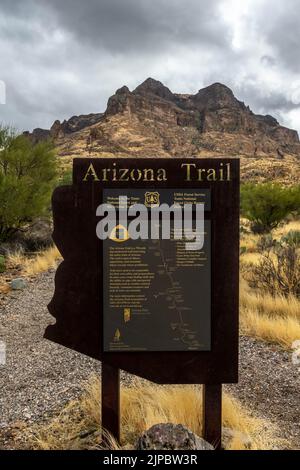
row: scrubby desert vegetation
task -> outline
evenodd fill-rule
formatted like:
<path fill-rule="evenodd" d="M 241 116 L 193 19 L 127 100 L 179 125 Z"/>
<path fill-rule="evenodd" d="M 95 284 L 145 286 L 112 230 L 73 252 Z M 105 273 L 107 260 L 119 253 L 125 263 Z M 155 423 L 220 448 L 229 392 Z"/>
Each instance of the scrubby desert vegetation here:
<path fill-rule="evenodd" d="M 8 254 L 7 259 L 7 266 L 13 269 L 15 268 L 19 268 L 21 274 L 25 276 L 34 276 L 46 271 L 57 266 L 57 262 L 62 258 L 56 246 L 53 245 L 45 250 L 33 255 L 34 256 L 29 257 L 25 254 L 21 252 L 17 252 Z"/>
<path fill-rule="evenodd" d="M 300 338 L 300 221 L 298 216 L 300 208 L 300 190 L 298 186 L 284 188 L 277 184 L 268 183 L 260 185 L 248 184 L 242 185 L 241 196 L 241 212 L 246 219 L 241 220 L 241 290 L 240 294 L 241 304 L 240 314 L 241 332 L 271 342 L 277 343 L 286 348 L 291 348 L 294 341 Z"/>
<path fill-rule="evenodd" d="M 300 277 L 300 245 L 299 241 L 300 229 L 300 222 L 297 218 L 286 223 L 282 222 L 277 228 L 267 235 L 260 236 L 247 229 L 247 222 L 242 225 L 243 229 L 241 235 L 241 263 L 240 314 L 241 332 L 271 342 L 277 343 L 286 348 L 291 348 L 294 341 L 300 338 L 300 297 L 299 293 Z"/>

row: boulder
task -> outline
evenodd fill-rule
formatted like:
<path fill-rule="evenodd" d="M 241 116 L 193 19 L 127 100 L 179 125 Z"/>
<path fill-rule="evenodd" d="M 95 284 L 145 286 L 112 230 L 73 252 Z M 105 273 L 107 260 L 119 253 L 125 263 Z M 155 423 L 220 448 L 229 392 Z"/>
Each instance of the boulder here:
<path fill-rule="evenodd" d="M 213 446 L 200 437 L 196 435 L 190 430 L 181 424 L 177 425 L 170 423 L 163 423 L 152 426 L 149 430 L 145 431 L 138 441 L 137 446 L 137 450 L 214 450 Z"/>
<path fill-rule="evenodd" d="M 21 290 L 25 289 L 27 284 L 25 280 L 22 278 L 15 278 L 17 279 L 13 279 L 10 284 L 12 290 Z"/>

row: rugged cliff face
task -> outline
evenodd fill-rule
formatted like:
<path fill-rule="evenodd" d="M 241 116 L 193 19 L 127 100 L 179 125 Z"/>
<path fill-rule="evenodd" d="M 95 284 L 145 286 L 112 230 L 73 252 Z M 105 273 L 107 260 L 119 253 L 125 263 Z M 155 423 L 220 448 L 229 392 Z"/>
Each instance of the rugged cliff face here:
<path fill-rule="evenodd" d="M 65 137 L 72 133 L 80 131 L 87 127 L 89 127 L 101 121 L 104 113 L 97 113 L 99 114 L 94 114 L 75 116 L 72 117 L 68 120 L 63 121 L 62 123 L 57 119 L 53 124 L 50 130 L 40 129 L 41 128 L 34 129 L 32 133 L 25 132 L 24 134 L 29 136 L 35 142 L 45 139 L 51 138 L 55 140 Z"/>
<path fill-rule="evenodd" d="M 37 129 L 30 135 L 36 140 L 50 136 L 55 140 L 60 156 L 69 159 L 76 156 L 128 156 L 171 157 L 238 156 L 242 157 L 243 176 L 255 179 L 275 178 L 286 181 L 296 179 L 299 168 L 300 143 L 297 132 L 282 126 L 271 116 L 256 115 L 242 102 L 238 100 L 227 86 L 216 83 L 200 90 L 195 95 L 175 94 L 159 82 L 150 77 L 132 92 L 124 85 L 109 99 L 105 113 L 74 117 L 61 123 L 57 120 L 49 131 Z"/>
<path fill-rule="evenodd" d="M 271 154 L 278 151 L 282 153 L 298 153 L 300 149 L 299 140 L 297 132 L 279 125 L 276 119 L 270 116 L 255 115 L 244 103 L 236 99 L 231 90 L 224 85 L 217 83 L 203 89 L 194 95 L 187 95 L 173 94 L 167 87 L 152 79 L 148 79 L 131 93 L 127 87 L 120 88 L 109 100 L 105 116 L 109 117 L 121 114 L 128 119 L 137 117 L 139 122 L 150 127 L 155 127 L 165 126 L 167 145 L 161 145 L 160 151 L 167 151 L 172 156 L 178 154 L 177 139 L 183 131 L 187 134 L 184 144 L 185 150 L 195 156 L 202 150 L 207 150 L 217 153 L 238 153 L 248 155 Z M 174 134 L 172 140 L 167 138 L 170 131 Z M 147 136 L 147 132 L 143 133 Z"/>

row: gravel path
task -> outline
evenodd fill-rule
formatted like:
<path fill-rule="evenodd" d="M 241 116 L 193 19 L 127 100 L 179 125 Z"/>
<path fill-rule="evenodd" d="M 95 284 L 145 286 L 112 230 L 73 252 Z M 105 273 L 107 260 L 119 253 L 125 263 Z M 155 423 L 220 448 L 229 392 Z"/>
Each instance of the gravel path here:
<path fill-rule="evenodd" d="M 6 342 L 7 353 L 6 366 L 0 366 L 0 426 L 19 420 L 30 422 L 39 420 L 61 408 L 62 405 L 78 395 L 81 390 L 81 383 L 85 380 L 94 372 L 100 372 L 100 363 L 42 338 L 46 326 L 54 321 L 53 317 L 48 313 L 47 306 L 52 297 L 54 288 L 54 272 L 50 271 L 41 275 L 30 283 L 24 291 L 14 291 L 1 299 L 0 314 L 0 338 Z"/>
<path fill-rule="evenodd" d="M 100 373 L 100 363 L 94 360 L 43 339 L 44 329 L 53 319 L 48 312 L 47 306 L 53 294 L 54 286 L 54 271 L 49 271 L 32 280 L 24 291 L 16 291 L 0 298 L 0 340 L 5 341 L 7 346 L 7 359 L 5 367 L 0 365 L 0 448 L 6 445 L 1 440 L 1 433 L 11 424 L 19 421 L 34 422 L 43 420 L 60 410 L 64 404 L 82 392 L 82 382 L 88 379 L 92 373 Z M 297 366 L 291 363 L 291 353 L 282 351 L 279 347 L 269 345 L 251 338 L 242 337 L 240 344 L 241 351 L 240 380 L 238 385 L 226 387 L 253 411 L 279 424 L 283 437 L 288 438 L 292 448 L 300 448 L 300 404 L 299 397 L 300 373 Z M 122 380 L 128 380 L 128 376 L 122 374 Z"/>
<path fill-rule="evenodd" d="M 231 385 L 226 388 L 234 395 L 249 409 L 253 410 L 258 416 L 265 417 L 274 423 L 277 423 L 280 430 L 280 437 L 287 439 L 292 449 L 300 449 L 300 371 L 299 366 L 292 364 L 291 352 L 285 351 L 275 345 L 270 345 L 264 342 L 252 338 L 244 337 L 240 337 L 240 359 L 239 382 L 237 385 Z"/>

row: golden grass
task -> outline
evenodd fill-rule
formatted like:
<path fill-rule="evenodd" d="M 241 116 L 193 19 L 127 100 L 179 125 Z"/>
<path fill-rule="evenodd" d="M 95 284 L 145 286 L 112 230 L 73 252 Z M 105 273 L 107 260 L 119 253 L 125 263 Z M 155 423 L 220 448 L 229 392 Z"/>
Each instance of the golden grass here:
<path fill-rule="evenodd" d="M 153 425 L 159 423 L 171 422 L 175 424 L 183 424 L 200 436 L 202 432 L 202 403 L 200 386 L 160 386 L 136 379 L 132 386 L 121 386 L 121 445 L 123 449 L 133 449 L 140 434 Z M 47 450 L 95 448 L 101 448 L 100 417 L 100 378 L 95 378 L 88 383 L 84 395 L 79 399 L 72 402 L 63 410 L 59 416 L 47 424 L 35 427 L 26 431 L 27 443 L 30 448 Z M 271 449 L 280 445 L 280 441 L 277 437 L 277 428 L 266 420 L 251 416 L 249 412 L 243 408 L 239 402 L 227 393 L 223 393 L 223 412 L 222 417 L 224 432 L 227 436 L 224 440 L 226 449 Z M 111 438 L 110 448 L 115 449 L 119 448 L 117 443 Z"/>
<path fill-rule="evenodd" d="M 26 259 L 23 253 L 24 252 L 18 251 L 11 253 L 7 256 L 6 260 L 8 268 L 14 268 L 21 267 L 24 263 L 25 259 Z"/>
<path fill-rule="evenodd" d="M 258 313 L 268 315 L 271 317 L 292 318 L 300 320 L 300 303 L 298 299 L 294 296 L 285 297 L 280 295 L 274 297 L 269 294 L 262 294 L 256 293 L 250 290 L 246 290 L 242 283 L 241 287 L 240 298 L 240 306 L 243 308 L 247 308 L 252 310 L 256 310 Z"/>
<path fill-rule="evenodd" d="M 256 252 L 257 250 L 257 244 L 260 238 L 260 236 L 255 234 L 250 233 L 248 234 L 243 234 L 241 235 L 240 246 L 245 248 L 248 253 Z"/>
<path fill-rule="evenodd" d="M 300 220 L 293 220 L 279 227 L 273 231 L 273 237 L 276 238 L 281 238 L 281 237 L 286 235 L 289 231 L 300 231 Z"/>
<path fill-rule="evenodd" d="M 15 253 L 11 254 L 7 257 L 8 266 L 12 268 L 19 267 L 21 268 L 21 273 L 25 276 L 33 276 L 46 271 L 56 266 L 58 260 L 62 258 L 56 246 L 51 246 L 51 247 L 40 253 L 31 258 L 26 257 L 25 255 L 20 252 Z"/>
<path fill-rule="evenodd" d="M 279 294 L 275 296 L 252 289 L 248 285 L 245 279 L 242 279 L 240 285 L 240 325 L 242 334 L 253 336 L 272 343 L 276 343 L 289 350 L 294 340 L 300 339 L 300 300 L 293 296 L 285 297 Z M 262 256 L 257 250 L 257 243 L 260 237 L 252 234 L 243 234 L 241 238 L 241 245 L 246 247 L 247 251 L 240 256 L 241 266 L 241 270 L 245 278 L 247 278 L 248 269 L 252 269 L 250 265 L 257 265 L 260 261 Z M 300 220 L 293 220 L 280 227 L 273 231 L 273 238 L 278 239 L 285 235 L 292 230 L 300 230 Z"/>
<path fill-rule="evenodd" d="M 38 254 L 35 258 L 26 260 L 24 267 L 24 273 L 28 276 L 32 276 L 37 274 L 48 270 L 48 269 L 56 267 L 57 261 L 62 258 L 56 246 L 52 246 L 40 254 Z"/>
<path fill-rule="evenodd" d="M 240 260 L 241 264 L 246 265 L 255 264 L 259 264 L 262 258 L 262 256 L 260 253 L 254 252 L 247 252 L 240 255 Z"/>
<path fill-rule="evenodd" d="M 273 318 L 267 315 L 263 315 L 256 310 L 246 309 L 241 312 L 240 320 L 241 332 L 246 335 L 254 336 L 272 343 L 277 343 L 286 348 L 290 349 L 294 341 L 300 339 L 300 324 L 296 319 L 287 317 L 285 318 Z"/>
<path fill-rule="evenodd" d="M 280 295 L 273 297 L 268 294 L 263 294 L 251 290 L 244 279 L 240 284 L 240 329 L 243 334 L 255 337 L 272 343 L 276 343 L 289 350 L 294 340 L 300 339 L 300 302 L 295 296 L 284 297 Z"/>
<path fill-rule="evenodd" d="M 265 253 L 252 251 L 253 252 L 246 252 L 241 254 L 240 257 L 240 262 L 242 267 L 250 267 L 251 263 L 253 265 L 258 265 L 263 259 L 263 255 L 264 257 Z M 274 253 L 272 251 L 269 253 L 269 257 L 274 260 L 275 264 L 277 261 L 277 259 Z"/>

